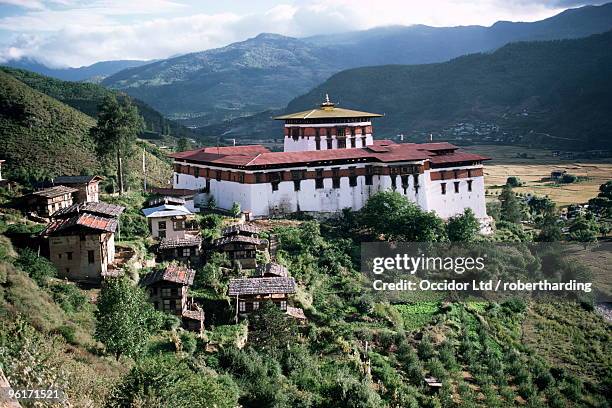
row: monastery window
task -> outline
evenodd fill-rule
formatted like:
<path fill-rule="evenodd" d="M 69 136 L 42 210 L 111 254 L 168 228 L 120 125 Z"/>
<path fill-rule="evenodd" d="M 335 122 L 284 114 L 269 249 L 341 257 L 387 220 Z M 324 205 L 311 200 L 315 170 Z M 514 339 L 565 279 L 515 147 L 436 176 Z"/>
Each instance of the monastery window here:
<path fill-rule="evenodd" d="M 176 182 L 178 185 L 179 181 L 179 175 L 177 172 L 176 177 Z"/>
<path fill-rule="evenodd" d="M 418 174 L 415 174 L 414 173 L 413 178 L 415 189 L 419 186 L 419 178 Z"/>
<path fill-rule="evenodd" d="M 344 137 L 345 135 L 345 128 L 338 128 L 336 129 L 337 135 L 337 137 Z"/>
<path fill-rule="evenodd" d="M 204 192 L 207 193 L 211 192 L 210 191 L 210 179 L 206 179 L 205 184 Z"/>
<path fill-rule="evenodd" d="M 361 139 L 362 143 L 362 147 L 365 147 L 366 145 L 366 137 L 362 137 Z"/>
<path fill-rule="evenodd" d="M 354 137 L 350 139 L 351 148 L 356 148 L 356 137 L 355 139 Z"/>
<path fill-rule="evenodd" d="M 267 180 L 266 179 L 265 173 L 259 172 L 260 173 L 255 173 L 255 177 L 256 183 L 263 183 Z"/>
<path fill-rule="evenodd" d="M 318 139 L 320 138 L 320 129 L 318 128 L 313 129 L 315 130 L 315 138 Z"/>
<path fill-rule="evenodd" d="M 321 143 L 320 139 L 315 139 L 315 142 L 316 150 L 321 150 Z"/>
<path fill-rule="evenodd" d="M 289 128 L 291 129 L 291 135 L 293 139 L 293 140 L 297 141 L 299 137 L 300 133 L 300 128 L 298 127 Z"/>
<path fill-rule="evenodd" d="M 323 189 L 324 187 L 324 179 L 322 178 L 316 178 L 315 181 L 315 188 L 318 189 Z"/>
<path fill-rule="evenodd" d="M 67 257 L 68 260 L 72 260 L 73 258 L 73 252 L 68 252 L 66 253 Z"/>
<path fill-rule="evenodd" d="M 365 177 L 365 184 L 368 185 L 372 185 L 373 183 L 373 178 L 372 174 L 366 174 Z"/>
<path fill-rule="evenodd" d="M 442 183 L 440 184 L 441 186 L 441 194 L 444 195 L 446 194 L 446 183 Z"/>
<path fill-rule="evenodd" d="M 200 176 L 200 169 L 199 167 L 195 167 L 194 170 L 194 176 L 197 178 L 201 177 Z"/>
<path fill-rule="evenodd" d="M 301 180 L 293 180 L 294 186 L 294 191 L 300 191 L 300 189 L 301 185 L 300 187 Z"/>
<path fill-rule="evenodd" d="M 391 186 L 393 190 L 396 190 L 397 186 L 396 185 L 396 176 L 397 175 L 393 174 L 389 177 L 391 177 Z"/>
<path fill-rule="evenodd" d="M 353 175 L 351 176 L 349 176 L 349 186 L 352 187 L 356 187 L 357 185 L 357 176 Z"/>
<path fill-rule="evenodd" d="M 215 174 L 216 178 L 217 181 L 221 181 L 221 170 L 215 170 Z"/>
<path fill-rule="evenodd" d="M 472 180 L 467 180 L 467 188 L 468 192 L 472 192 Z"/>
<path fill-rule="evenodd" d="M 352 138 L 355 134 L 355 130 L 354 127 L 350 127 L 349 129 L 349 133 Z"/>
<path fill-rule="evenodd" d="M 339 177 L 336 177 L 332 178 L 332 186 L 335 190 L 336 189 L 340 188 L 340 179 Z"/>
<path fill-rule="evenodd" d="M 408 177 L 407 175 L 402 175 L 401 177 L 402 187 L 405 191 L 407 189 L 409 184 Z"/>
<path fill-rule="evenodd" d="M 338 148 L 346 148 L 346 139 L 342 138 L 343 139 L 337 139 Z"/>
<path fill-rule="evenodd" d="M 246 310 L 246 305 L 244 301 L 240 301 L 239 304 L 239 311 L 241 312 L 245 312 Z"/>
<path fill-rule="evenodd" d="M 271 183 L 272 189 L 272 191 L 278 191 L 279 185 L 280 182 L 277 179 L 276 181 L 272 181 Z"/>
<path fill-rule="evenodd" d="M 362 135 L 363 135 L 365 136 L 367 132 L 365 131 L 367 130 L 365 126 L 364 125 L 361 129 Z"/>
<path fill-rule="evenodd" d="M 244 173 L 240 172 L 237 175 L 237 181 L 240 183 L 244 183 Z"/>
<path fill-rule="evenodd" d="M 454 181 L 454 189 L 455 193 L 459 193 L 459 188 L 460 182 L 456 181 L 455 183 Z"/>
<path fill-rule="evenodd" d="M 93 264 L 95 260 L 94 250 L 88 250 L 88 262 L 89 264 Z"/>

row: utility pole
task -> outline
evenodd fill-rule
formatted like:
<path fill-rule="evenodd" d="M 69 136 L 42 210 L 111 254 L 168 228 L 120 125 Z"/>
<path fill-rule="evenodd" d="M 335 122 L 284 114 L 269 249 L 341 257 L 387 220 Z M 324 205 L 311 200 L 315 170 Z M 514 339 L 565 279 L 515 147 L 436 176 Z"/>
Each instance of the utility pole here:
<path fill-rule="evenodd" d="M 124 192 L 123 173 L 122 158 L 121 158 L 119 149 L 117 149 L 118 170 L 118 175 L 119 192 L 122 196 Z"/>
<path fill-rule="evenodd" d="M 148 191 L 147 190 L 147 180 L 146 161 L 146 150 L 143 146 L 142 166 L 143 175 L 144 183 L 144 192 Z"/>

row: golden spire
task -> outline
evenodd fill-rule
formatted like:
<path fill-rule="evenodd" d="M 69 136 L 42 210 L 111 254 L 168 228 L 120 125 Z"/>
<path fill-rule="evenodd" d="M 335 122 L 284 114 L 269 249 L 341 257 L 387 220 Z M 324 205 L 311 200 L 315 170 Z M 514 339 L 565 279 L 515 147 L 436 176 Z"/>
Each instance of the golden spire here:
<path fill-rule="evenodd" d="M 335 105 L 335 104 L 331 102 L 328 94 L 326 92 L 325 96 L 325 100 L 322 104 L 321 102 L 321 108 L 323 108 L 323 110 L 333 110 Z"/>

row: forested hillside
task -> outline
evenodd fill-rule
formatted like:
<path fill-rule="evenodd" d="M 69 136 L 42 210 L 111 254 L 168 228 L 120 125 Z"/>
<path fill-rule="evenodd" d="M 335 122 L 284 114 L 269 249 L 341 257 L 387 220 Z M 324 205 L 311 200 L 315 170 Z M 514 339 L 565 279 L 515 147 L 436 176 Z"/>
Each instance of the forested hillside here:
<path fill-rule="evenodd" d="M 384 137 L 440 130 L 458 122 L 481 121 L 496 124 L 521 136 L 519 142 L 538 143 L 549 147 L 560 146 L 579 149 L 594 148 L 611 148 L 612 113 L 612 85 L 609 79 L 612 74 L 612 31 L 584 39 L 510 44 L 490 54 L 476 54 L 455 59 L 446 63 L 408 66 L 399 65 L 359 68 L 338 73 L 307 94 L 293 100 L 287 107 L 286 112 L 300 111 L 319 104 L 324 94 L 328 93 L 343 107 L 382 113 L 386 116 L 376 122 L 377 136 Z M 540 133 L 540 141 L 536 140 L 535 133 Z"/>
<path fill-rule="evenodd" d="M 83 113 L 31 88 L 4 72 L 0 72 L 0 136 L 0 157 L 8 161 L 6 170 L 13 175 L 26 178 L 30 176 L 37 178 L 62 174 L 79 174 L 84 171 L 93 172 L 98 170 L 99 166 L 94 153 L 94 144 L 89 135 L 89 129 L 96 123 L 93 119 Z"/>
<path fill-rule="evenodd" d="M 61 101 L 86 114 L 93 117 L 97 116 L 97 108 L 104 97 L 112 94 L 121 95 L 121 93 L 110 90 L 97 84 L 65 81 L 48 77 L 30 71 L 0 66 L 0 70 L 13 76 L 34 89 Z M 142 101 L 132 98 L 133 102 L 137 107 L 145 123 L 145 131 L 143 137 L 153 138 L 165 136 L 193 138 L 198 136 L 190 130 L 175 122 L 167 119 L 161 114 Z"/>

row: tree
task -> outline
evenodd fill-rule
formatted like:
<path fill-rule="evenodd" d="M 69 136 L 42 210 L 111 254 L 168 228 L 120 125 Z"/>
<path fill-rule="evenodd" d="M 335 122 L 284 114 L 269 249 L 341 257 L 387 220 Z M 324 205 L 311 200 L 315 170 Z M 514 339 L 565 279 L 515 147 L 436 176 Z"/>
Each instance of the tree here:
<path fill-rule="evenodd" d="M 239 203 L 234 201 L 230 210 L 230 215 L 231 213 L 232 217 L 236 218 L 240 215 L 241 209 L 241 207 Z"/>
<path fill-rule="evenodd" d="M 587 217 L 583 216 L 578 216 L 580 217 L 575 218 L 569 228 L 569 235 L 571 240 L 583 243 L 585 250 L 589 242 L 597 242 L 597 238 L 599 231 L 599 226 L 596 221 L 592 218 Z"/>
<path fill-rule="evenodd" d="M 556 204 L 550 198 L 546 197 L 534 197 L 529 200 L 528 204 L 529 208 L 533 214 L 543 215 L 545 214 L 554 213 L 556 210 Z"/>
<path fill-rule="evenodd" d="M 28 248 L 26 248 L 19 251 L 19 256 L 14 264 L 19 267 L 24 271 L 40 286 L 46 285 L 48 279 L 57 275 L 57 270 L 54 264 L 45 258 L 40 256 L 35 252 Z"/>
<path fill-rule="evenodd" d="M 452 217 L 449 219 L 446 227 L 449 240 L 453 242 L 472 242 L 476 237 L 480 229 L 480 223 L 476 218 L 473 211 L 469 208 L 466 208 L 463 214 Z"/>
<path fill-rule="evenodd" d="M 262 302 L 260 309 L 251 315 L 249 321 L 252 327 L 252 331 L 249 335 L 249 340 L 257 349 L 264 350 L 270 355 L 274 355 L 281 352 L 283 348 L 294 341 L 297 335 L 297 327 L 295 321 L 283 313 L 277 305 L 270 301 Z"/>
<path fill-rule="evenodd" d="M 94 140 L 96 144 L 96 148 L 98 155 L 110 162 L 116 161 L 116 171 L 120 194 L 124 193 L 123 170 L 123 165 L 122 161 L 132 153 L 133 147 L 137 136 L 141 131 L 143 127 L 143 121 L 137 110 L 136 106 L 132 105 L 130 99 L 126 97 L 119 102 L 115 96 L 107 96 L 98 107 L 98 117 L 97 124 L 91 131 Z"/>
<path fill-rule="evenodd" d="M 442 241 L 446 240 L 446 231 L 444 222 L 433 213 L 424 211 L 415 204 L 409 201 L 398 192 L 390 191 L 378 192 L 370 197 L 360 212 L 360 218 L 362 225 L 370 230 L 377 236 L 383 236 L 388 241 L 404 241 L 423 242 Z"/>
<path fill-rule="evenodd" d="M 562 175 L 560 182 L 563 183 L 567 184 L 576 182 L 578 179 L 578 177 L 572 174 L 567 173 Z"/>
<path fill-rule="evenodd" d="M 521 206 L 518 199 L 513 191 L 511 187 L 505 186 L 500 194 L 499 199 L 501 203 L 501 207 L 500 214 L 501 220 L 506 221 L 513 223 L 519 223 L 523 218 Z"/>
<path fill-rule="evenodd" d="M 117 360 L 123 355 L 133 357 L 142 351 L 148 340 L 149 335 L 161 325 L 160 315 L 151 306 L 144 291 L 134 284 L 126 277 L 107 279 L 102 288 L 98 301 L 98 309 L 96 313 L 96 321 L 95 338 L 105 344 L 108 352 L 114 354 Z"/>
<path fill-rule="evenodd" d="M 548 214 L 543 217 L 540 223 L 540 232 L 538 236 L 537 240 L 541 242 L 552 242 L 561 241 L 563 237 L 563 233 L 560 225 L 558 215 L 554 214 Z"/>
<path fill-rule="evenodd" d="M 521 186 L 523 184 L 519 177 L 513 176 L 507 178 L 506 185 L 512 188 Z"/>
<path fill-rule="evenodd" d="M 602 184 L 599 188 L 599 192 L 598 196 L 589 200 L 589 210 L 597 215 L 601 217 L 608 218 L 612 217 L 612 180 Z"/>
<path fill-rule="evenodd" d="M 177 142 L 176 151 L 180 152 L 185 151 L 189 149 L 190 145 L 189 141 L 184 137 L 181 137 Z"/>

